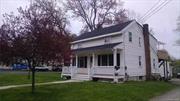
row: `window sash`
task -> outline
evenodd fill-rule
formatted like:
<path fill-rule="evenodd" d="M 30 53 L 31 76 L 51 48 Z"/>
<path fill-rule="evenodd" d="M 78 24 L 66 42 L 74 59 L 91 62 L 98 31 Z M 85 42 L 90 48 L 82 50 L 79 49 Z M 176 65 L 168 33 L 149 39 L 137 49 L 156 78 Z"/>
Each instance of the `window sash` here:
<path fill-rule="evenodd" d="M 104 54 L 102 55 L 98 55 L 98 66 L 113 66 L 113 60 L 114 62 L 113 58 L 113 54 Z"/>

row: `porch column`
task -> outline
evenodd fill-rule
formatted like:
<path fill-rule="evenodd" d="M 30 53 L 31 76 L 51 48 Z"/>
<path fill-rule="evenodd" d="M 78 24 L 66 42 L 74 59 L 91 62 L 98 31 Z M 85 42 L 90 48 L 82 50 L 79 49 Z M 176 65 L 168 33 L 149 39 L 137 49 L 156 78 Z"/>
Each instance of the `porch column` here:
<path fill-rule="evenodd" d="M 78 66 L 78 58 L 77 53 L 75 57 L 76 57 L 76 69 Z"/>
<path fill-rule="evenodd" d="M 117 49 L 114 49 L 113 54 L 113 66 L 117 66 Z"/>
<path fill-rule="evenodd" d="M 93 51 L 92 58 L 92 67 L 96 66 L 95 65 L 95 53 Z"/>
<path fill-rule="evenodd" d="M 73 61 L 73 56 L 71 55 L 70 59 L 71 57 L 70 62 L 70 67 L 72 67 Z"/>
<path fill-rule="evenodd" d="M 91 74 L 90 61 L 90 56 L 88 54 L 87 59 L 87 64 L 88 74 L 88 78 L 91 79 Z"/>
<path fill-rule="evenodd" d="M 115 66 L 113 67 L 117 66 L 117 49 L 114 49 L 113 52 L 113 66 Z M 114 82 L 118 82 L 118 79 L 115 75 L 116 71 L 114 67 L 114 81 Z"/>

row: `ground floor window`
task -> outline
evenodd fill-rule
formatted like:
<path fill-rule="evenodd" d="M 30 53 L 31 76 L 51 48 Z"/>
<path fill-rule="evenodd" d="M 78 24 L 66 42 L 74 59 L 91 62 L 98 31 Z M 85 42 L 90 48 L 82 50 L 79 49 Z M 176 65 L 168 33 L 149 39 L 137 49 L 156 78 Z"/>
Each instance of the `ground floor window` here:
<path fill-rule="evenodd" d="M 117 66 L 120 66 L 120 54 L 118 52 L 117 57 Z"/>
<path fill-rule="evenodd" d="M 113 54 L 104 54 L 102 55 L 98 55 L 98 66 L 113 66 Z"/>
<path fill-rule="evenodd" d="M 76 58 L 74 56 L 72 59 L 72 66 L 76 66 Z"/>

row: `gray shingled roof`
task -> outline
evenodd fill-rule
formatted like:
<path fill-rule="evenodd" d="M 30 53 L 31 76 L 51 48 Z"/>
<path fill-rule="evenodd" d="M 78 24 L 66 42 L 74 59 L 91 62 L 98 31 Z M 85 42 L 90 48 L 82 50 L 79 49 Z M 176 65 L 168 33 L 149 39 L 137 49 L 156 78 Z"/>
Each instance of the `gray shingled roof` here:
<path fill-rule="evenodd" d="M 115 25 L 108 27 L 96 30 L 92 31 L 93 32 L 88 32 L 80 35 L 73 40 L 75 41 L 80 40 L 93 37 L 107 34 L 115 32 L 120 31 L 123 29 L 133 21 L 132 19 L 131 21 L 129 21 Z"/>
<path fill-rule="evenodd" d="M 76 52 L 79 51 L 77 52 L 82 51 L 89 51 L 98 50 L 107 49 L 111 49 L 117 45 L 123 43 L 121 42 L 117 43 L 107 44 L 104 45 L 96 46 L 84 48 L 80 48 L 72 50 L 72 51 Z"/>

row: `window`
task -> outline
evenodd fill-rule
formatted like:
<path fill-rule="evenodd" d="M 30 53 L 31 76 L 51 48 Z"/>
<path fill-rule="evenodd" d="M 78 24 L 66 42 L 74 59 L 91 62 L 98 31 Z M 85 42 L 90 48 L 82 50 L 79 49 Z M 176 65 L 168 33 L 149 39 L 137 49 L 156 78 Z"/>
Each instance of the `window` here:
<path fill-rule="evenodd" d="M 105 54 L 107 55 L 98 55 L 98 66 L 113 66 L 113 54 L 107 54 L 109 55 Z"/>
<path fill-rule="evenodd" d="M 117 66 L 120 66 L 120 54 L 118 52 L 117 57 Z"/>
<path fill-rule="evenodd" d="M 129 32 L 129 42 L 132 42 L 132 34 L 133 33 Z"/>
<path fill-rule="evenodd" d="M 76 59 L 77 58 L 73 57 L 72 62 L 72 66 L 76 66 Z"/>
<path fill-rule="evenodd" d="M 154 69 L 156 65 L 155 64 L 155 59 L 153 59 L 153 67 Z"/>
<path fill-rule="evenodd" d="M 141 60 L 141 56 L 139 56 L 139 66 L 141 66 L 142 65 Z"/>
<path fill-rule="evenodd" d="M 139 47 L 141 47 L 141 38 L 139 36 Z"/>

